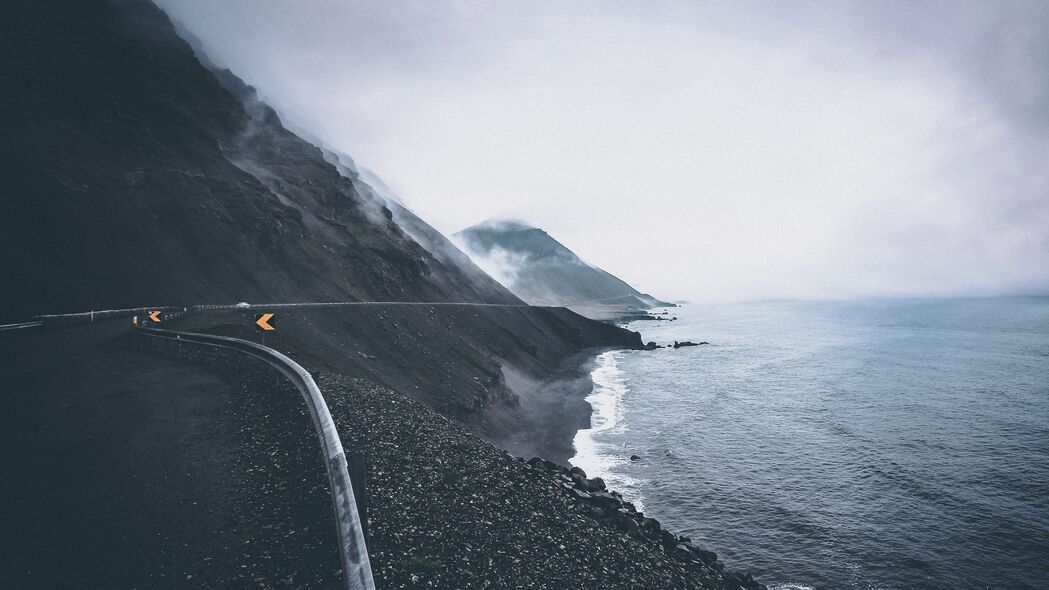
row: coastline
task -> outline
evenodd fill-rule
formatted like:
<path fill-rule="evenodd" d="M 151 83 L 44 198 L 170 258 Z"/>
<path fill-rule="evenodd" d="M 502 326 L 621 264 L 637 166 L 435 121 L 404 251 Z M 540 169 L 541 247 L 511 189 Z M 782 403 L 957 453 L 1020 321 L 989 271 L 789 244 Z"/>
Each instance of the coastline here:
<path fill-rule="evenodd" d="M 629 464 L 631 455 L 625 451 L 617 453 L 598 440 L 599 434 L 623 428 L 622 400 L 629 390 L 624 373 L 618 368 L 619 361 L 626 355 L 627 350 L 611 350 L 598 355 L 591 375 L 592 381 L 592 391 L 585 399 L 592 409 L 588 426 L 577 431 L 572 442 L 575 452 L 569 460 L 571 465 L 582 469 L 594 476 L 601 476 L 609 487 L 617 490 L 640 510 L 644 511 L 644 500 L 641 488 L 643 481 L 615 472 L 614 467 Z"/>
<path fill-rule="evenodd" d="M 728 571 L 714 553 L 694 545 L 689 538 L 664 530 L 658 520 L 647 517 L 596 478 L 588 478 L 580 468 L 568 468 L 544 459 L 515 457 L 463 429 L 460 425 L 407 397 L 363 380 L 329 374 L 321 376 L 320 383 L 347 448 L 360 450 L 367 459 L 368 520 L 370 528 L 369 551 L 375 573 L 386 588 L 433 587 L 553 587 L 574 588 L 767 590 L 748 574 Z"/>

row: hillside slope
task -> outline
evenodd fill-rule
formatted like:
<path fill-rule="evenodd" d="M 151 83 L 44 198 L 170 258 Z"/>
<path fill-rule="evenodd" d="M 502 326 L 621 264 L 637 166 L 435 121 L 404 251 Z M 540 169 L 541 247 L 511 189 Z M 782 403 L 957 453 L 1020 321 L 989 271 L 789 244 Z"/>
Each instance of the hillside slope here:
<path fill-rule="evenodd" d="M 0 22 L 0 66 L 8 92 L 0 93 L 5 119 L 0 134 L 0 186 L 4 187 L 4 213 L 0 218 L 0 263 L 5 275 L 0 297 L 0 318 L 19 319 L 39 312 L 59 312 L 127 306 L 235 301 L 402 300 L 517 302 L 516 298 L 481 272 L 470 275 L 431 254 L 397 226 L 389 209 L 371 202 L 312 145 L 285 129 L 274 112 L 255 98 L 253 91 L 227 72 L 217 76 L 203 67 L 160 10 L 144 0 L 44 1 L 7 6 Z"/>
<path fill-rule="evenodd" d="M 441 264 L 432 269 L 435 279 L 442 284 L 451 285 L 469 292 L 486 292 L 500 290 L 499 296 L 493 299 L 498 302 L 508 302 L 505 297 L 510 296 L 517 302 L 524 303 L 508 292 L 446 237 L 419 217 L 392 194 L 382 181 L 369 171 L 359 169 L 351 156 L 341 152 L 323 148 L 326 159 L 345 177 L 350 179 L 361 198 L 375 209 L 388 209 L 392 219 L 400 229 L 428 251 Z"/>

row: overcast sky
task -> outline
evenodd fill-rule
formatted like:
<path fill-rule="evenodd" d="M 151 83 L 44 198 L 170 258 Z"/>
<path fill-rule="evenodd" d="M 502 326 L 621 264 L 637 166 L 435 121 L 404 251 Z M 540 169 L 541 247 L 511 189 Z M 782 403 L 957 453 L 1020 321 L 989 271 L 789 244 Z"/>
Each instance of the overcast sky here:
<path fill-rule="evenodd" d="M 160 4 L 201 39 L 213 59 L 241 76 L 287 117 L 379 174 L 421 216 L 447 235 L 491 216 L 517 217 L 542 227 L 589 261 L 660 297 L 706 300 L 1049 292 L 1049 2 L 534 2 L 354 2 L 346 0 L 162 0 Z"/>

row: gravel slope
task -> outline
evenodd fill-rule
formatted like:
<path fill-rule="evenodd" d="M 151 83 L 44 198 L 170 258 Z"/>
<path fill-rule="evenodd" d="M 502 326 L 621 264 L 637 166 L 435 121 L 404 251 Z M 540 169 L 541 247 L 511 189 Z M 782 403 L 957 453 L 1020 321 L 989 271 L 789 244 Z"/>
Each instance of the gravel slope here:
<path fill-rule="evenodd" d="M 679 557 L 662 543 L 638 532 L 621 532 L 613 520 L 595 520 L 591 506 L 581 501 L 558 469 L 550 469 L 537 459 L 526 463 L 473 436 L 449 420 L 414 401 L 368 382 L 325 373 L 317 380 L 328 401 L 347 450 L 363 453 L 367 464 L 369 547 L 373 569 L 381 588 L 653 588 L 762 588 L 745 577 L 724 573 L 720 562 L 695 560 L 695 554 Z M 656 522 L 655 539 L 661 537 Z"/>

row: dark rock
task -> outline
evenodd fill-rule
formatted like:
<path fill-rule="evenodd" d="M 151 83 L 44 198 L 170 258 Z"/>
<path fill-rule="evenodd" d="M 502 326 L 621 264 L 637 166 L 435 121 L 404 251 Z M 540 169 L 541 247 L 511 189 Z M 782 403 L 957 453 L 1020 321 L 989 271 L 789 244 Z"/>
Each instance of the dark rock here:
<path fill-rule="evenodd" d="M 596 506 L 590 506 L 589 510 L 591 515 L 596 519 L 600 520 L 605 518 L 608 516 L 608 512 L 603 508 Z"/>
<path fill-rule="evenodd" d="M 578 474 L 584 478 L 586 478 L 586 474 L 584 470 L 578 467 L 573 467 L 568 470 L 569 475 L 574 475 Z"/>
<path fill-rule="evenodd" d="M 635 454 L 633 455 L 631 455 L 630 460 L 633 461 L 640 461 L 641 459 L 641 457 Z"/>
<path fill-rule="evenodd" d="M 654 518 L 650 518 L 646 517 L 641 519 L 640 524 L 641 528 L 646 530 L 658 532 L 661 528 L 660 522 Z"/>
<path fill-rule="evenodd" d="M 622 505 L 622 500 L 606 492 L 595 492 L 590 494 L 592 504 L 610 511 L 614 511 L 620 509 Z"/>
<path fill-rule="evenodd" d="M 578 474 L 580 473 L 571 473 L 571 479 L 576 487 L 578 487 L 581 489 L 586 489 L 586 484 L 587 478 L 583 475 Z"/>
<path fill-rule="evenodd" d="M 688 544 L 682 543 L 678 543 L 674 548 L 674 552 L 676 556 L 687 559 L 687 558 L 691 557 L 692 547 Z"/>
<path fill-rule="evenodd" d="M 689 341 L 683 341 L 681 342 L 675 341 L 672 348 L 677 349 L 682 347 L 697 346 L 700 344 Z"/>
<path fill-rule="evenodd" d="M 764 588 L 764 586 L 756 582 L 750 573 L 733 572 L 725 575 L 726 590 L 755 590 Z"/>
<path fill-rule="evenodd" d="M 618 513 L 616 520 L 616 525 L 618 529 L 627 534 L 634 536 L 640 535 L 640 528 L 636 521 L 621 509 Z"/>
<path fill-rule="evenodd" d="M 695 548 L 693 552 L 695 556 L 705 563 L 710 564 L 716 562 L 718 557 L 716 553 L 711 551 Z"/>
<path fill-rule="evenodd" d="M 575 498 L 581 501 L 591 500 L 591 495 L 585 491 L 576 488 L 572 488 L 571 491 Z"/>
<path fill-rule="evenodd" d="M 584 489 L 589 492 L 602 491 L 606 489 L 606 485 L 603 479 L 599 477 L 584 480 Z"/>

